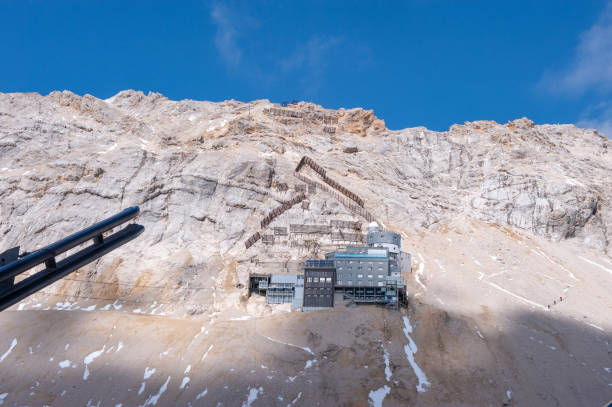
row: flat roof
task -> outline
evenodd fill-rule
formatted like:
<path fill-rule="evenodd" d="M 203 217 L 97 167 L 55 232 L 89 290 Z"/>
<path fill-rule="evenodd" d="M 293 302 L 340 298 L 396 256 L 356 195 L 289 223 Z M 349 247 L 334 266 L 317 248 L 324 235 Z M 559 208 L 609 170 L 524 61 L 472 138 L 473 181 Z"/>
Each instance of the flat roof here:
<path fill-rule="evenodd" d="M 334 257 L 337 258 L 386 258 L 388 257 L 386 253 L 335 253 Z"/>

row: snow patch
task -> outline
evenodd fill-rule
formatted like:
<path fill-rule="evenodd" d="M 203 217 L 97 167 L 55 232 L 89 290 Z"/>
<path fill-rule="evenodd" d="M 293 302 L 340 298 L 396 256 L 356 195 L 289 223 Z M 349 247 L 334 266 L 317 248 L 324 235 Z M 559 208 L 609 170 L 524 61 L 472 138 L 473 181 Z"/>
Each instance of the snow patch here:
<path fill-rule="evenodd" d="M 59 363 L 59 367 L 62 368 L 66 368 L 70 366 L 71 365 L 71 361 L 69 360 L 65 360 L 60 362 Z"/>
<path fill-rule="evenodd" d="M 241 316 L 243 317 L 231 318 L 228 320 L 232 321 L 242 321 L 252 319 L 252 317 L 250 316 Z"/>
<path fill-rule="evenodd" d="M 518 295 L 511 292 L 501 287 L 496 284 L 491 282 L 487 282 L 488 284 L 497 289 L 516 298 L 533 306 L 540 308 L 544 310 L 548 310 L 546 307 L 540 304 L 534 302 Z"/>
<path fill-rule="evenodd" d="M 190 379 L 189 377 L 184 377 L 180 386 L 180 389 L 184 389 L 187 384 L 189 383 Z"/>
<path fill-rule="evenodd" d="M 373 390 L 369 392 L 369 402 L 370 406 L 377 407 L 382 407 L 384 398 L 390 393 L 391 389 L 389 386 L 385 385 L 377 390 Z"/>
<path fill-rule="evenodd" d="M 263 337 L 273 342 L 285 345 L 294 347 L 299 348 L 311 354 L 311 355 L 315 355 L 313 351 L 308 347 L 303 347 L 289 343 L 287 343 L 270 338 L 270 337 L 265 336 Z"/>
<path fill-rule="evenodd" d="M 590 260 L 581 256 L 576 256 L 583 260 L 611 274 L 612 274 L 612 269 L 609 269 L 601 265 L 600 264 Z"/>
<path fill-rule="evenodd" d="M 144 375 L 143 379 L 146 380 L 152 376 L 156 371 L 156 369 L 155 368 L 151 368 L 151 369 L 147 366 L 145 369 Z"/>
<path fill-rule="evenodd" d="M 424 263 L 422 262 L 418 264 L 420 265 L 419 266 L 414 276 L 415 276 L 415 280 L 424 290 L 425 291 L 427 290 L 426 286 L 421 282 L 420 277 L 424 275 Z"/>
<path fill-rule="evenodd" d="M 591 323 L 588 323 L 588 325 L 597 329 L 603 332 L 605 332 L 605 330 L 601 327 Z"/>
<path fill-rule="evenodd" d="M 418 350 L 417 346 L 409 335 L 413 330 L 408 317 L 403 316 L 404 328 L 403 330 L 405 335 L 409 342 L 404 348 L 407 358 L 418 380 L 417 391 L 421 393 L 426 391 L 425 387 L 430 387 L 431 385 L 422 369 L 418 366 L 414 359 L 414 355 Z"/>
<path fill-rule="evenodd" d="M 1 356 L 0 357 L 0 362 L 1 362 L 10 354 L 13 349 L 17 344 L 17 340 L 15 337 L 12 341 L 10 346 L 8 350 Z"/>
<path fill-rule="evenodd" d="M 105 349 L 105 344 L 102 349 L 91 353 L 87 356 L 84 358 L 85 370 L 83 376 L 83 380 L 87 380 L 88 377 L 90 373 L 88 367 L 89 364 L 93 362 L 93 360 L 100 356 L 104 351 Z"/>
<path fill-rule="evenodd" d="M 202 334 L 206 334 L 208 333 L 205 326 L 202 326 L 199 333 L 198 333 L 194 336 L 194 340 L 197 339 L 198 336 Z"/>
<path fill-rule="evenodd" d="M 257 399 L 260 394 L 263 394 L 263 389 L 264 388 L 261 387 L 257 388 L 251 388 L 249 389 L 249 393 L 245 402 L 243 402 L 242 407 L 250 407 L 253 402 Z"/>
<path fill-rule="evenodd" d="M 143 381 L 141 384 L 141 386 L 138 392 L 138 395 L 141 395 L 144 391 L 146 386 L 146 382 Z"/>
<path fill-rule="evenodd" d="M 214 345 L 211 344 L 208 349 L 204 354 L 201 360 L 202 361 L 204 361 L 209 353 L 212 349 Z"/>
<path fill-rule="evenodd" d="M 207 389 L 204 390 L 204 391 L 200 393 L 196 396 L 196 400 L 198 400 L 204 397 L 207 393 Z"/>
<path fill-rule="evenodd" d="M 296 402 L 301 398 L 302 392 L 299 392 L 299 393 L 296 397 L 291 403 L 291 405 L 295 405 Z M 282 397 L 280 399 L 282 402 Z"/>
<path fill-rule="evenodd" d="M 312 367 L 313 363 L 317 362 L 317 359 L 312 359 L 314 360 L 309 360 L 307 361 L 304 369 L 308 369 L 308 368 Z"/>
<path fill-rule="evenodd" d="M 171 378 L 169 375 L 166 381 L 160 388 L 157 394 L 149 396 L 145 403 L 139 407 L 145 407 L 151 405 L 156 405 L 159 399 L 163 393 L 167 390 L 168 384 Z"/>
<path fill-rule="evenodd" d="M 385 369 L 386 381 L 390 381 L 390 379 L 392 376 L 392 372 L 390 368 L 390 362 L 388 350 L 384 349 L 384 357 Z"/>
<path fill-rule="evenodd" d="M 2 405 L 4 401 L 5 398 L 7 397 L 8 393 L 1 393 L 0 396 L 0 405 Z"/>

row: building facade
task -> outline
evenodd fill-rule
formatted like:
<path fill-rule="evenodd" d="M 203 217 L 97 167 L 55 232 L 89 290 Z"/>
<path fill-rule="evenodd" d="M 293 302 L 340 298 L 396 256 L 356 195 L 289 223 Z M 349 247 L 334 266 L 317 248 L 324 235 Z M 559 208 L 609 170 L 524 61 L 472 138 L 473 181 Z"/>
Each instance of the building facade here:
<path fill-rule="evenodd" d="M 345 250 L 327 254 L 328 260 L 333 260 L 336 271 L 336 279 L 335 286 L 342 287 L 382 287 L 389 276 L 390 257 L 387 250 L 380 248 L 356 247 L 349 247 Z"/>
<path fill-rule="evenodd" d="M 334 290 L 335 270 L 333 260 L 306 260 L 304 268 L 304 293 L 303 310 L 307 311 L 333 307 L 334 303 Z"/>

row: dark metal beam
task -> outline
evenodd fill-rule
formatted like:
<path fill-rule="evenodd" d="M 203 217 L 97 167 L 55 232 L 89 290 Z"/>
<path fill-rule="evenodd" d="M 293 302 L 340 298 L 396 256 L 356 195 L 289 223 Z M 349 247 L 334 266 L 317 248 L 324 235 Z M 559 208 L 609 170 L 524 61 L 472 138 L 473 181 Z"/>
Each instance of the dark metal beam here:
<path fill-rule="evenodd" d="M 0 262 L 0 311 L 9 307 L 80 268 L 96 260 L 109 252 L 134 239 L 144 231 L 144 227 L 136 224 L 130 224 L 118 231 L 104 238 L 103 233 L 108 231 L 136 217 L 139 213 L 139 207 L 131 207 L 107 219 L 32 253 L 27 254 L 17 261 L 14 255 L 10 262 Z M 14 277 L 42 263 L 46 264 L 44 269 L 14 284 Z M 57 256 L 90 240 L 92 244 L 68 256 L 60 261 L 56 260 Z"/>

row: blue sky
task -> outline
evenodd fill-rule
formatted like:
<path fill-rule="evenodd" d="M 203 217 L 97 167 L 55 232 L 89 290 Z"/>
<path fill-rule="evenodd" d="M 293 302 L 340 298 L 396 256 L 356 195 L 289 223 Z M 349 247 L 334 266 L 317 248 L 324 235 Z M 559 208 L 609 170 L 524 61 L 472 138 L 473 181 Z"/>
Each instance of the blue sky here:
<path fill-rule="evenodd" d="M 502 122 L 525 116 L 539 123 L 573 123 L 596 128 L 612 137 L 612 0 L 586 1 L 443 1 L 371 2 L 292 1 L 228 2 L 200 1 L 64 1 L 0 0 L 0 32 L 3 60 L 0 64 L 0 92 L 37 92 L 45 94 L 58 89 L 107 98 L 125 88 L 159 92 L 172 99 L 220 100 L 233 99 L 245 101 L 265 98 L 275 102 L 305 99 L 330 108 L 358 106 L 373 110 L 392 130 L 422 125 L 435 130 L 446 130 L 454 123 L 484 119 Z"/>

